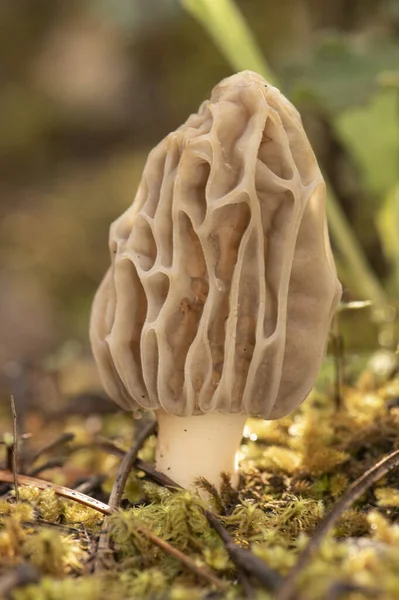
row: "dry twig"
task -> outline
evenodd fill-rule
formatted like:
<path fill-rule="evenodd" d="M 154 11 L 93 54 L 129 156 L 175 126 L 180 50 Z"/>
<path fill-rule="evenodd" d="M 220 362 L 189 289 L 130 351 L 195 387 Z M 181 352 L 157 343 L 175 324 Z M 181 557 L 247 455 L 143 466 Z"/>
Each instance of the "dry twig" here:
<path fill-rule="evenodd" d="M 110 496 L 109 503 L 110 509 L 114 511 L 118 508 L 121 500 L 128 476 L 136 461 L 138 452 L 144 442 L 156 429 L 156 422 L 154 421 L 143 427 L 130 449 L 125 455 L 122 461 Z M 193 573 L 206 580 L 220 590 L 225 590 L 227 585 L 215 575 L 207 568 L 202 566 L 198 566 L 193 560 L 172 546 L 167 542 L 154 534 L 141 524 L 137 524 L 136 528 L 140 532 L 155 545 L 187 567 Z M 96 562 L 94 567 L 96 571 L 103 569 L 105 556 L 109 550 L 109 535 L 107 529 L 107 523 L 105 523 L 105 529 L 99 539 Z"/>
<path fill-rule="evenodd" d="M 296 591 L 298 580 L 303 571 L 307 566 L 313 555 L 320 546 L 327 532 L 331 529 L 346 510 L 365 492 L 377 481 L 383 477 L 390 471 L 399 466 L 399 450 L 396 450 L 372 467 L 353 483 L 349 487 L 327 516 L 320 522 L 316 528 L 312 537 L 305 548 L 300 554 L 296 564 L 290 571 L 278 592 L 275 600 L 296 600 L 298 596 Z"/>
<path fill-rule="evenodd" d="M 337 582 L 331 585 L 325 596 L 325 600 L 337 600 L 343 596 L 352 593 L 357 593 L 362 594 L 366 598 L 370 598 L 376 600 L 380 595 L 380 591 L 376 588 L 372 588 L 359 585 L 354 583 L 346 582 Z"/>
<path fill-rule="evenodd" d="M 214 514 L 210 511 L 204 509 L 204 514 L 210 524 L 218 534 L 223 542 L 228 553 L 239 574 L 240 582 L 248 598 L 252 594 L 252 590 L 246 574 L 253 575 L 265 587 L 270 590 L 276 590 L 281 583 L 281 578 L 278 573 L 268 567 L 264 561 L 256 556 L 250 551 L 240 547 L 236 544 L 226 529 Z M 141 460 L 137 459 L 135 463 L 136 468 L 140 469 L 151 479 L 158 484 L 173 490 L 181 488 L 178 484 L 162 473 L 156 471 L 152 465 Z"/>
<path fill-rule="evenodd" d="M 212 584 L 220 590 L 226 590 L 228 586 L 225 582 L 220 579 L 208 568 L 203 566 L 199 566 L 190 558 L 179 550 L 171 546 L 169 543 L 155 535 L 142 525 L 138 524 L 137 526 L 137 530 L 149 539 L 152 543 L 160 548 L 177 560 L 195 574 Z"/>
<path fill-rule="evenodd" d="M 127 480 L 129 474 L 134 465 L 138 452 L 146 439 L 155 431 L 157 425 L 155 420 L 142 427 L 141 431 L 138 431 L 137 438 L 129 450 L 125 455 L 120 465 L 116 479 L 109 498 L 109 504 L 111 508 L 115 509 L 119 506 Z"/>
<path fill-rule="evenodd" d="M 227 585 L 215 575 L 206 567 L 199 566 L 191 559 L 180 551 L 171 546 L 169 543 L 155 535 L 144 526 L 139 523 L 136 525 L 137 531 L 149 539 L 154 544 L 184 565 L 196 575 L 206 580 L 220 590 L 225 590 Z M 19 485 L 28 485 L 36 487 L 40 489 L 52 489 L 58 495 L 77 502 L 94 509 L 107 516 L 115 513 L 115 509 L 97 500 L 77 491 L 42 480 L 24 475 L 18 475 Z M 4 481 L 9 483 L 13 483 L 13 475 L 11 471 L 0 470 L 0 481 Z"/>
<path fill-rule="evenodd" d="M 74 440 L 75 436 L 74 433 L 67 432 L 62 434 L 52 441 L 40 449 L 34 454 L 30 460 L 30 465 L 33 465 L 39 457 L 59 447 L 64 445 L 69 442 Z"/>
<path fill-rule="evenodd" d="M 13 433 L 12 456 L 12 470 L 14 478 L 14 484 L 16 501 L 20 500 L 19 499 L 18 476 L 18 443 L 17 420 L 17 415 L 16 413 L 14 397 L 11 394 L 10 399 L 11 408 L 13 427 Z"/>
<path fill-rule="evenodd" d="M 37 477 L 38 475 L 44 471 L 51 469 L 63 467 L 65 463 L 65 459 L 50 459 L 45 463 L 33 469 L 29 472 L 29 476 L 33 477 Z"/>
<path fill-rule="evenodd" d="M 156 425 L 156 421 L 151 421 L 139 431 L 135 440 L 128 452 L 124 456 L 119 468 L 109 499 L 109 506 L 111 510 L 115 510 L 119 507 L 128 476 L 134 464 L 137 454 L 147 437 L 155 431 Z M 109 545 L 108 522 L 104 522 L 104 530 L 101 534 L 98 541 L 96 561 L 95 560 L 94 571 L 97 572 L 104 569 L 106 556 L 110 550 Z"/>
<path fill-rule="evenodd" d="M 17 587 L 39 582 L 40 576 L 37 570 L 32 565 L 25 563 L 23 563 L 3 574 L 0 579 L 0 598 L 4 598 L 8 596 L 13 589 Z"/>
<path fill-rule="evenodd" d="M 204 511 L 204 514 L 210 524 L 215 530 L 221 538 L 232 561 L 240 571 L 244 571 L 249 574 L 253 575 L 266 589 L 274 591 L 281 585 L 282 578 L 277 572 L 273 570 L 261 559 L 248 550 L 240 547 L 236 544 L 231 536 L 213 513 L 209 511 Z"/>
<path fill-rule="evenodd" d="M 111 515 L 113 512 L 108 505 L 101 502 L 82 493 L 63 486 L 61 486 L 45 480 L 25 475 L 18 474 L 18 484 L 22 485 L 35 487 L 42 490 L 51 489 L 58 495 L 67 499 L 75 501 L 99 512 L 105 515 Z M 12 472 L 8 470 L 0 470 L 0 482 L 14 483 L 14 477 Z"/>
<path fill-rule="evenodd" d="M 75 490 L 85 494 L 91 493 L 102 485 L 102 484 L 106 479 L 106 475 L 95 475 L 90 477 L 83 481 L 73 486 Z"/>

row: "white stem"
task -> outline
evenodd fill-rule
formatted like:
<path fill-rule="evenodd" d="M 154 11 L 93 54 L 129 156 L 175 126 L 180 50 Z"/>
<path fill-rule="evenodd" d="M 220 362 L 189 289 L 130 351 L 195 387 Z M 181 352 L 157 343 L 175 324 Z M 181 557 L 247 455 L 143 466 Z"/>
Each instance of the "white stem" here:
<path fill-rule="evenodd" d="M 246 415 L 232 415 L 213 412 L 198 416 L 180 417 L 158 410 L 156 414 L 158 422 L 158 440 L 156 452 L 156 468 L 186 489 L 195 489 L 194 481 L 199 477 L 203 477 L 220 489 L 221 477 L 221 472 L 225 472 L 231 475 L 233 486 L 238 487 L 238 463 L 236 455 L 241 440 L 246 419 Z"/>

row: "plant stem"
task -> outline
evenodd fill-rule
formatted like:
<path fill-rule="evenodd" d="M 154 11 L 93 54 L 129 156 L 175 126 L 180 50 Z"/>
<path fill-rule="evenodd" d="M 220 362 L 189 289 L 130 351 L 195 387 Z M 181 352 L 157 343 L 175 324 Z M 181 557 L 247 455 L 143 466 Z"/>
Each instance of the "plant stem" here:
<path fill-rule="evenodd" d="M 239 9 L 232 0 L 181 0 L 182 5 L 194 18 L 200 22 L 210 35 L 222 54 L 235 70 L 239 71 L 248 69 L 259 73 L 273 85 L 275 78 L 264 57 L 249 27 Z"/>
<path fill-rule="evenodd" d="M 389 472 L 399 466 L 399 449 L 392 453 L 381 460 L 350 485 L 330 512 L 320 521 L 306 547 L 302 551 L 299 556 L 296 564 L 288 574 L 276 597 L 276 600 L 294 600 L 298 598 L 297 591 L 297 586 L 300 576 L 308 565 L 314 554 L 319 548 L 326 535 L 336 523 L 343 513 L 351 507 L 361 495 L 367 491 L 373 484 L 383 477 Z"/>

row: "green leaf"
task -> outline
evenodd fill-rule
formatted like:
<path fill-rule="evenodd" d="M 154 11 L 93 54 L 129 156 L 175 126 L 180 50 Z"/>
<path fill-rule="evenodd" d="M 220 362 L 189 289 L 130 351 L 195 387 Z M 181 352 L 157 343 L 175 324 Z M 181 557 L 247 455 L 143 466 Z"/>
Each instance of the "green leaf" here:
<path fill-rule="evenodd" d="M 245 20 L 232 0 L 181 0 L 183 7 L 189 12 L 204 26 L 224 56 L 235 70 L 251 69 L 261 74 L 270 82 L 278 85 L 277 80 L 264 58 L 260 49 Z M 372 300 L 383 321 L 389 308 L 384 291 L 375 275 L 368 264 L 367 260 L 348 223 L 338 202 L 330 187 L 328 196 L 327 209 L 327 214 L 332 234 L 338 247 L 346 261 L 353 276 L 353 287 L 365 298 Z M 325 54 L 334 58 L 339 57 L 339 65 L 342 65 L 347 57 L 347 49 L 341 44 L 336 44 L 326 49 Z"/>
<path fill-rule="evenodd" d="M 238 7 L 230 0 L 181 0 L 183 7 L 199 21 L 209 33 L 215 43 L 234 69 L 238 71 L 249 69 L 259 73 L 272 84 L 276 84 L 276 78 L 271 71 Z"/>
<path fill-rule="evenodd" d="M 364 174 L 366 184 L 380 200 L 385 197 L 399 180 L 398 166 L 399 160 L 399 127 L 398 116 L 399 88 L 382 89 L 378 94 L 373 97 L 367 106 L 345 110 L 336 120 L 336 126 L 340 135 L 355 157 Z"/>
<path fill-rule="evenodd" d="M 367 102 L 380 88 L 380 74 L 387 71 L 398 72 L 399 58 L 399 45 L 395 39 L 374 37 L 364 38 L 334 34 L 324 38 L 312 48 L 311 52 L 295 64 L 287 65 L 282 71 L 281 75 L 290 96 L 295 102 L 296 96 L 305 92 L 319 98 L 323 105 L 332 111 L 340 111 L 348 107 L 358 106 Z"/>

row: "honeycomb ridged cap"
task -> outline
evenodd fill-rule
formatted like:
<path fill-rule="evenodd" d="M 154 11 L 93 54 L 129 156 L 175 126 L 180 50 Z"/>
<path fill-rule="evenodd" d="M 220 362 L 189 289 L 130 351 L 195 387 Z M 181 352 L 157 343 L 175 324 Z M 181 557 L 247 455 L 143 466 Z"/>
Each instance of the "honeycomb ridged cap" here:
<path fill-rule="evenodd" d="M 179 416 L 217 411 L 277 418 L 298 407 L 313 385 L 324 355 L 330 323 L 341 294 L 328 236 L 325 209 L 325 184 L 296 108 L 275 88 L 254 72 L 244 71 L 226 79 L 215 87 L 211 96 L 180 128 L 170 134 L 149 154 L 135 200 L 130 208 L 110 226 L 110 250 L 112 263 L 94 299 L 89 337 L 105 390 L 121 406 L 130 410 L 161 408 Z"/>

